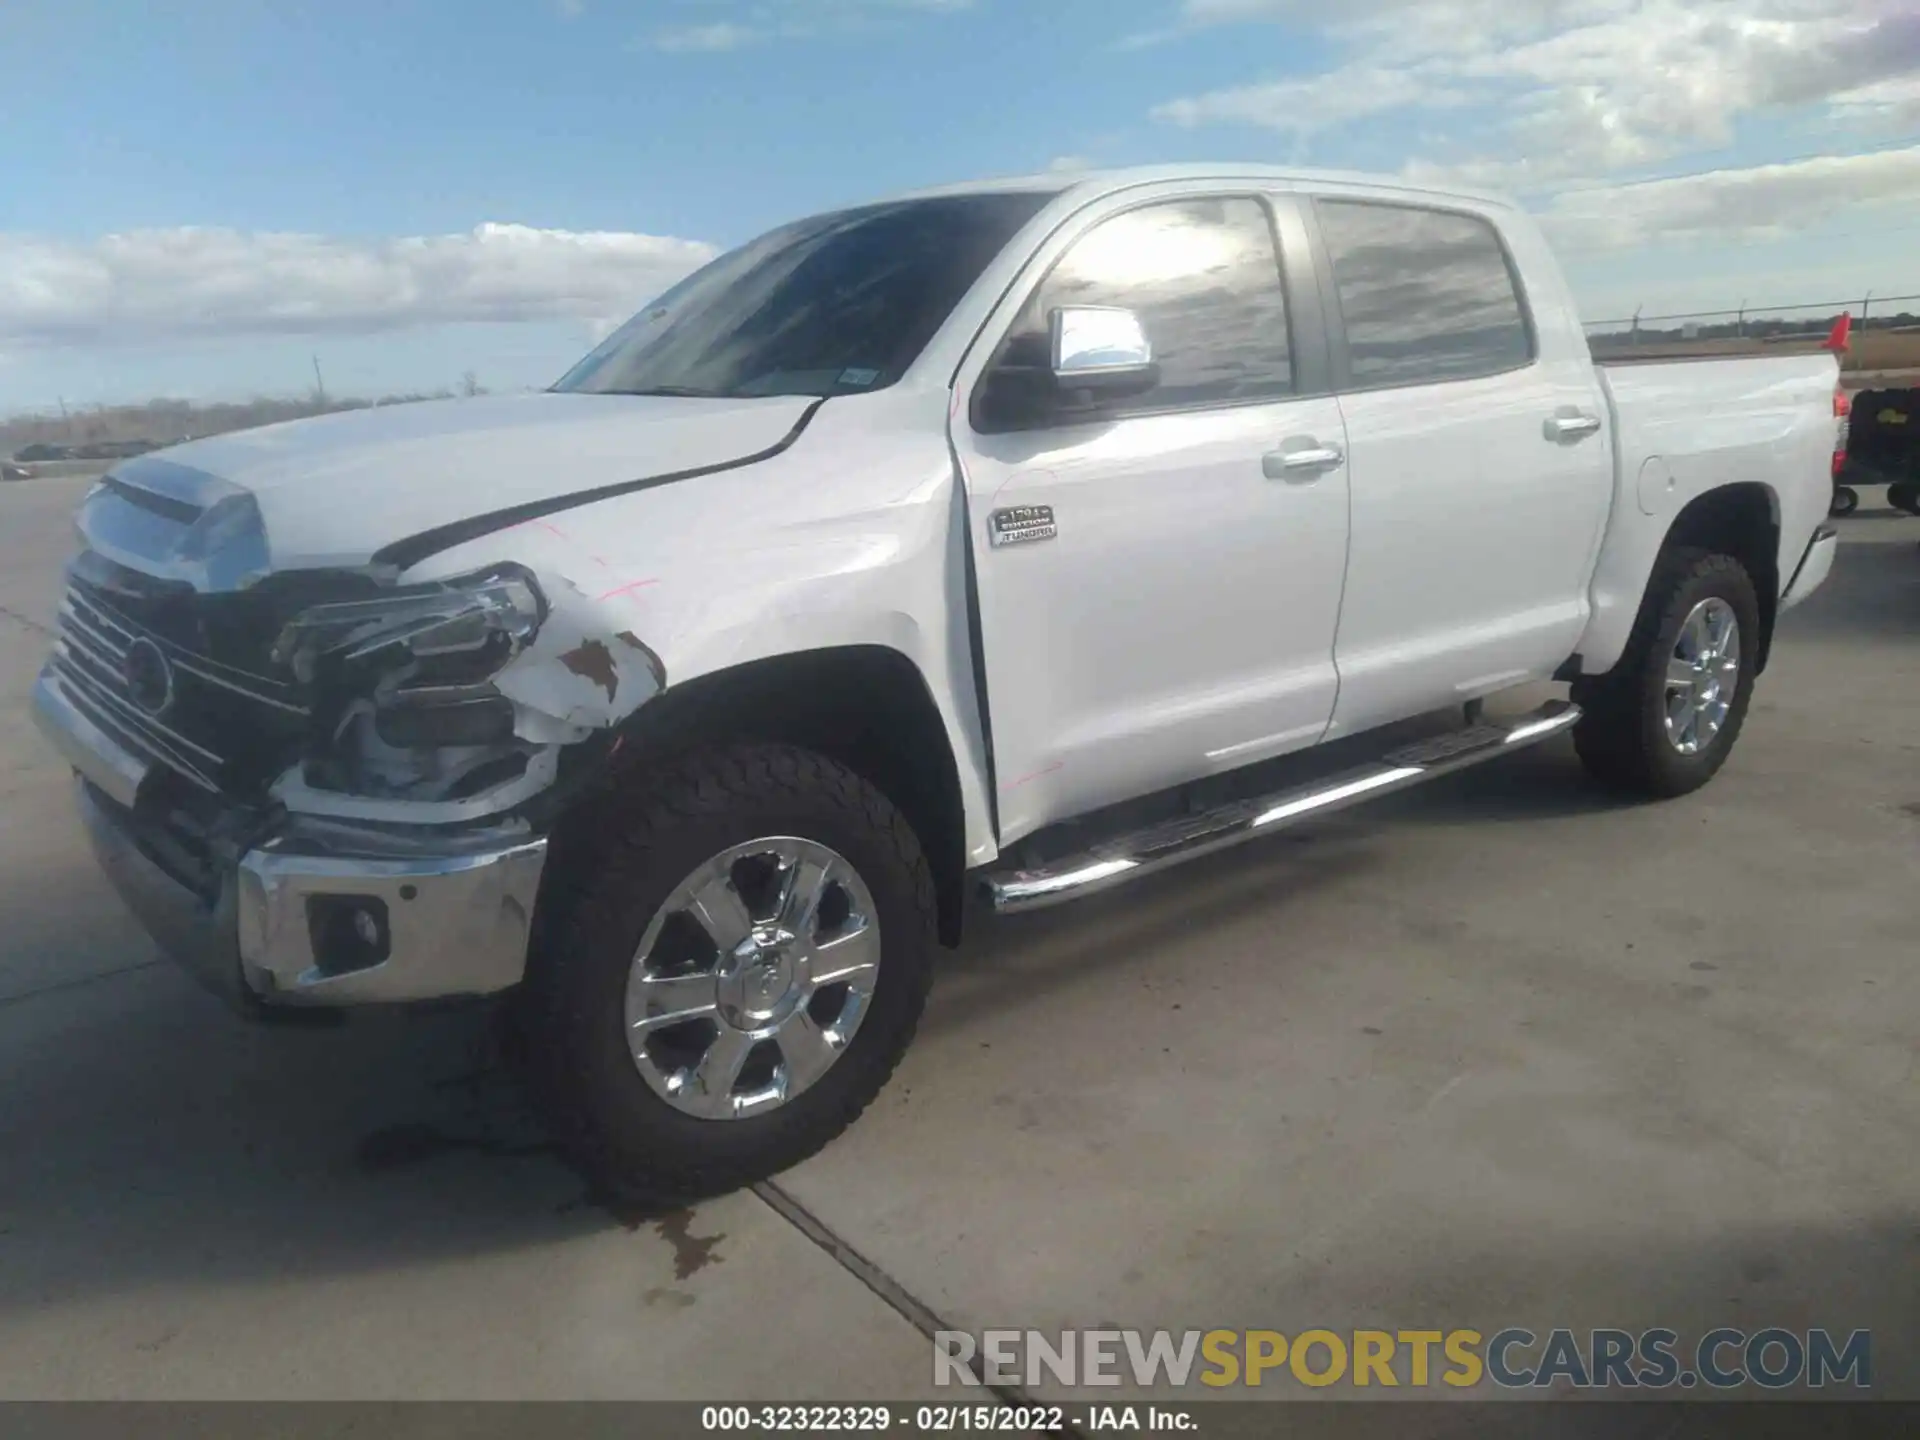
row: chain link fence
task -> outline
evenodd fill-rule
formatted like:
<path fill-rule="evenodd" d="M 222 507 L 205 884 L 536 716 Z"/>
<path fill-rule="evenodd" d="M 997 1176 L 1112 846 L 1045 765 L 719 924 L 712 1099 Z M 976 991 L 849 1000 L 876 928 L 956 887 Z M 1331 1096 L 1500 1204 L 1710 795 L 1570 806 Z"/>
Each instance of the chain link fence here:
<path fill-rule="evenodd" d="M 1852 337 L 1843 364 L 1847 371 L 1920 370 L 1920 294 L 1869 294 L 1860 297 L 1807 304 L 1758 306 L 1727 310 L 1632 315 L 1586 323 L 1589 341 L 1597 359 L 1654 358 L 1681 350 L 1689 354 L 1746 353 L 1775 344 L 1800 348 L 1823 339 L 1842 313 L 1853 316 Z"/>

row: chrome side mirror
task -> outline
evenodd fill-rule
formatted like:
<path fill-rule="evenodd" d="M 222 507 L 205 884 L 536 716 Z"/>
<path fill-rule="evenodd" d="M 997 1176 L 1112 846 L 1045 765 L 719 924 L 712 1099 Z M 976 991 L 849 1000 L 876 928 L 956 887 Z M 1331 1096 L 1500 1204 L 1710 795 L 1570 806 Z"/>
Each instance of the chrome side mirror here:
<path fill-rule="evenodd" d="M 1160 385 L 1160 369 L 1138 315 L 1128 309 L 1105 307 L 1064 307 L 1051 310 L 1045 341 L 1048 354 L 1041 356 L 1042 336 L 1032 330 L 1013 337 L 993 368 L 988 370 L 972 402 L 972 422 L 983 433 L 999 433 L 1096 420 L 1112 402 L 1147 394 Z"/>

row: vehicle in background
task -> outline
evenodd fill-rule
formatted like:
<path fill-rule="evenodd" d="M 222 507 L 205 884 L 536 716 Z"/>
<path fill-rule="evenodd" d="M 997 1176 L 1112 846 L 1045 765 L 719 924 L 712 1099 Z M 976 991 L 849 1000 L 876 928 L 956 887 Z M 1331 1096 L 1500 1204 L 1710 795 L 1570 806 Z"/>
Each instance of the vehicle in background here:
<path fill-rule="evenodd" d="M 95 461 L 125 459 L 148 453 L 161 447 L 155 442 L 148 440 L 128 440 L 124 441 L 99 441 L 65 444 L 38 442 L 27 445 L 14 452 L 13 459 L 16 463 L 25 464 L 84 460 Z"/>
<path fill-rule="evenodd" d="M 960 186 L 797 221 L 712 262 L 625 324 L 549 392 L 363 410 L 208 439 L 116 466 L 79 511 L 83 537 L 35 712 L 79 774 L 78 800 L 101 863 L 158 939 L 245 1014 L 512 992 L 521 1060 L 562 1148 L 605 1192 L 660 1202 L 731 1188 L 798 1162 L 837 1135 L 883 1087 L 915 1030 L 939 945 L 958 943 L 973 895 L 1006 913 L 1060 904 L 1569 732 L 1587 770 L 1627 795 L 1674 797 L 1707 783 L 1735 746 L 1779 616 L 1826 580 L 1838 378 L 1832 353 L 1595 365 L 1559 267 L 1531 218 L 1503 198 L 1360 177 L 1241 167 L 1177 167 Z M 1554 679 L 1571 695 L 1513 716 L 1510 690 Z"/>
<path fill-rule="evenodd" d="M 1893 507 L 1920 516 L 1920 387 L 1861 390 L 1850 397 L 1850 416 L 1844 463 L 1838 479 L 1857 498 L 1857 488 L 1864 485 L 1886 485 L 1888 503 Z"/>

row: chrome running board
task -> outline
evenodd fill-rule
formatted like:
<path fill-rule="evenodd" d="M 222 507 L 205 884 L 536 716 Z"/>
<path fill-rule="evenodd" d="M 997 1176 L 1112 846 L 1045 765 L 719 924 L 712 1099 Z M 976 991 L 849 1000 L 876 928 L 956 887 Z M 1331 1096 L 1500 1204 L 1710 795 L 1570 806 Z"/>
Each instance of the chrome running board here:
<path fill-rule="evenodd" d="M 1230 804 L 1200 815 L 1183 817 L 1117 837 L 1094 848 L 1039 869 L 989 873 L 984 884 L 993 909 L 1003 914 L 1034 910 L 1082 898 L 1326 814 L 1512 753 L 1570 729 L 1581 716 L 1579 706 L 1556 700 L 1524 716 L 1501 722 L 1482 722 L 1389 752 L 1375 762 L 1310 784 Z"/>

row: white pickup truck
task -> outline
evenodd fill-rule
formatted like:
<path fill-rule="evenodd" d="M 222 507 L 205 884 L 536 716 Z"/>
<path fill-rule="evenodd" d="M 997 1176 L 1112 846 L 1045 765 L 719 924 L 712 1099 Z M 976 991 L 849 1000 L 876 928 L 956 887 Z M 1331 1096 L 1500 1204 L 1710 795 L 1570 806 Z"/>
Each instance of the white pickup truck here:
<path fill-rule="evenodd" d="M 973 896 L 1005 912 L 1067 901 L 1565 732 L 1601 782 L 1670 797 L 1707 782 L 1735 744 L 1778 617 L 1828 576 L 1837 366 L 1823 354 L 1596 369 L 1559 269 L 1533 223 L 1502 199 L 1357 177 L 1238 167 L 1179 167 L 951 187 L 796 222 L 717 259 L 634 317 L 548 392 L 373 409 L 199 441 L 121 464 L 86 497 L 58 638 L 34 697 L 38 719 L 78 773 L 79 802 L 102 865 L 161 944 L 248 1014 L 512 992 L 527 1073 L 566 1153 L 610 1194 L 682 1199 L 772 1174 L 826 1145 L 882 1088 L 915 1030 L 939 945 L 956 943 Z M 1570 698 L 1499 721 L 1483 699 L 1539 681 L 1570 682 Z"/>

